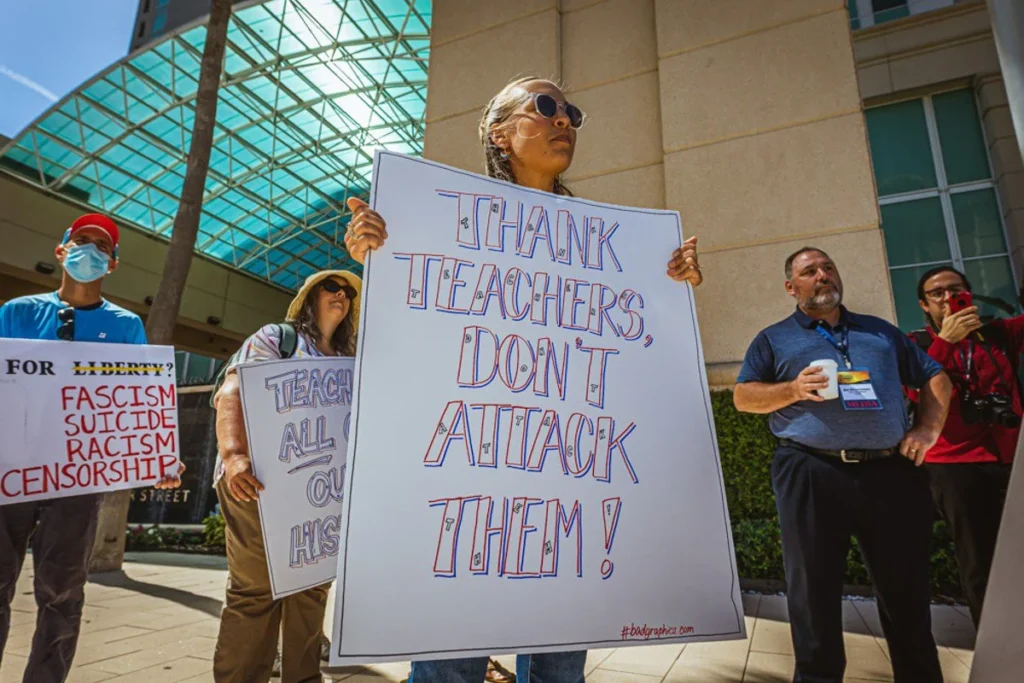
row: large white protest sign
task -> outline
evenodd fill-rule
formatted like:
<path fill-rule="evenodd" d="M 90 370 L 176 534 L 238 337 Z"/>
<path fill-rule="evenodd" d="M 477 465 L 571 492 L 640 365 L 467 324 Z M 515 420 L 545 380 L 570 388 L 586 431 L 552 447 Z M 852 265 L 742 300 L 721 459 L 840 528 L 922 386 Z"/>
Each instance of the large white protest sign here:
<path fill-rule="evenodd" d="M 36 340 L 1 339 L 0 348 L 0 505 L 146 486 L 178 472 L 178 437 L 174 358 L 173 347 Z"/>
<path fill-rule="evenodd" d="M 353 358 L 301 358 L 240 365 L 238 372 L 253 474 L 264 486 L 258 501 L 273 596 L 278 598 L 333 581 L 336 573 L 352 391 Z"/>
<path fill-rule="evenodd" d="M 1020 588 L 1021 567 L 1024 562 L 1024 472 L 1019 465 L 1015 465 L 1010 479 L 984 602 L 971 668 L 970 683 L 1018 683 L 1024 668 L 1024 640 L 1018 632 L 1020 616 L 1024 608 L 1024 592 Z M 1014 463 L 1024 462 L 1024 432 L 1018 439 Z"/>
<path fill-rule="evenodd" d="M 398 154 L 377 153 L 372 204 L 388 223 L 389 241 L 370 259 L 365 278 L 331 664 L 612 647 L 630 644 L 741 638 L 745 630 L 726 505 L 691 288 L 667 277 L 667 262 L 683 238 L 678 213 L 617 207 L 537 192 Z"/>

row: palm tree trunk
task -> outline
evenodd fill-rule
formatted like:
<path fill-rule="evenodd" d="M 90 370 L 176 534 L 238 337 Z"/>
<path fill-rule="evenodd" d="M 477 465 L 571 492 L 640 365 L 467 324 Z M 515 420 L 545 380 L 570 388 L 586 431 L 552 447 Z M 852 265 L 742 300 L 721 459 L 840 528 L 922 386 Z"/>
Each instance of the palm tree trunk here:
<path fill-rule="evenodd" d="M 232 4 L 231 0 L 212 0 L 195 105 L 195 117 L 184 182 L 162 277 L 147 318 L 146 327 L 148 343 L 158 345 L 171 345 L 185 284 L 193 256 L 199 225 L 215 125 L 218 94 Z M 89 571 L 110 571 L 120 569 L 123 560 L 130 491 L 122 491 L 104 495 Z"/>

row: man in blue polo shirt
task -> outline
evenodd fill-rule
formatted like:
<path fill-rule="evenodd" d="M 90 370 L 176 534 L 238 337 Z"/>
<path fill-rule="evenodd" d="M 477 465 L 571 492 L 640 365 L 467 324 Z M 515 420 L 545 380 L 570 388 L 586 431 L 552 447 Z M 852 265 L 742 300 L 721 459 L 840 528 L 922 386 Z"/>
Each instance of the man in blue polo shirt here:
<path fill-rule="evenodd" d="M 932 518 L 929 484 L 925 470 L 919 466 L 942 430 L 952 387 L 942 368 L 894 326 L 879 318 L 853 313 L 841 305 L 843 288 L 837 267 L 824 251 L 806 246 L 789 257 L 785 262 L 786 291 L 798 301 L 794 314 L 760 332 L 749 347 L 735 387 L 734 400 L 737 410 L 770 415 L 770 427 L 779 440 L 771 470 L 781 529 L 790 621 L 796 659 L 796 683 L 841 683 L 845 668 L 841 600 L 842 583 L 851 536 L 857 538 L 878 595 L 878 607 L 897 683 L 930 683 L 943 681 L 931 628 L 929 555 Z M 904 401 L 903 385 L 922 390 L 916 424 L 911 427 Z"/>
<path fill-rule="evenodd" d="M 88 565 L 95 535 L 101 494 L 91 494 L 39 501 L 0 505 L 0 661 L 11 626 L 11 602 L 30 541 L 35 569 L 34 590 L 38 611 L 35 633 L 23 680 L 35 683 L 58 683 L 65 680 L 71 667 L 78 640 Z M 90 213 L 75 220 L 54 252 L 63 269 L 61 285 L 56 292 L 16 298 L 0 306 L 0 338 L 101 342 L 129 344 L 146 344 L 144 326 L 137 315 L 101 298 L 101 280 L 117 267 L 119 229 L 109 217 Z M 180 485 L 180 477 L 168 477 L 157 484 L 156 488 L 175 488 Z"/>

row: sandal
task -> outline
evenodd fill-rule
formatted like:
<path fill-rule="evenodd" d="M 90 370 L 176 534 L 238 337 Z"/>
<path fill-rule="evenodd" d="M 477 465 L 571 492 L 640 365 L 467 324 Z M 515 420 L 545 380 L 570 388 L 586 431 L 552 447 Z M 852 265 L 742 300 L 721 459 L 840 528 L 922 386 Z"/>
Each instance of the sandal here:
<path fill-rule="evenodd" d="M 516 675 L 509 671 L 494 659 L 489 659 L 485 680 L 488 683 L 516 683 Z"/>

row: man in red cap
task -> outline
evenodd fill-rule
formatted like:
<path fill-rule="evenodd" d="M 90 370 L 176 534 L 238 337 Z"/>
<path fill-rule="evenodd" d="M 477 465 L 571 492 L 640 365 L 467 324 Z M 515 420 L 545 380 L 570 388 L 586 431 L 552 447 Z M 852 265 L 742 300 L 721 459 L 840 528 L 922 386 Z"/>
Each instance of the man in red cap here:
<path fill-rule="evenodd" d="M 0 504 L 0 660 L 10 630 L 11 603 L 30 539 L 35 569 L 34 591 L 38 609 L 36 629 L 23 680 L 35 683 L 58 683 L 66 680 L 76 650 L 89 560 L 94 541 L 101 493 L 4 505 Z M 0 338 L 5 338 L 146 344 L 144 324 L 136 314 L 101 298 L 101 280 L 118 266 L 119 229 L 109 217 L 99 214 L 87 214 L 75 220 L 54 252 L 64 271 L 58 291 L 12 299 L 0 307 Z M 175 488 L 180 485 L 180 477 L 166 477 L 156 488 Z"/>

